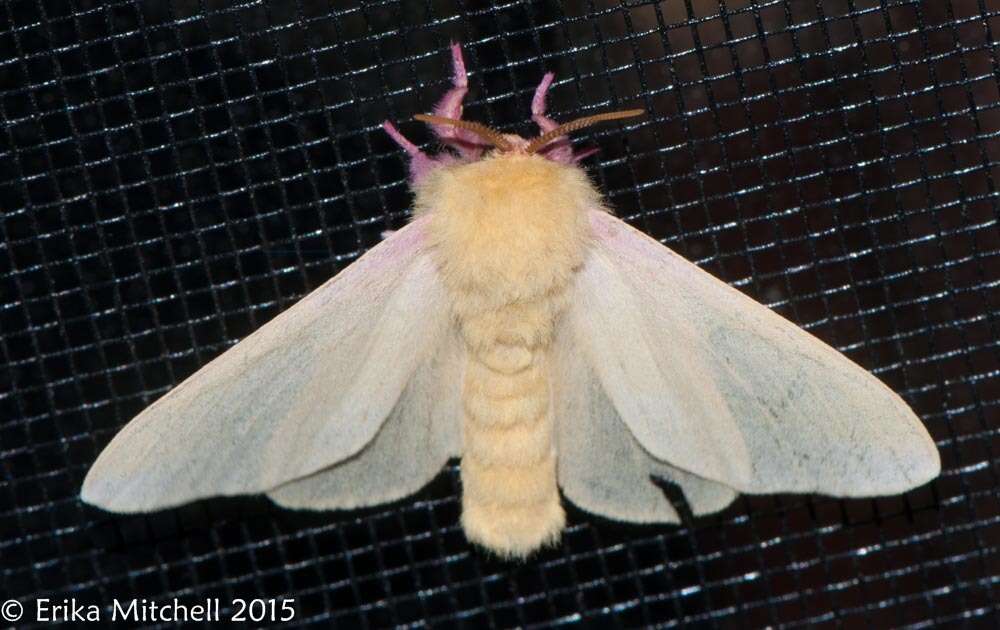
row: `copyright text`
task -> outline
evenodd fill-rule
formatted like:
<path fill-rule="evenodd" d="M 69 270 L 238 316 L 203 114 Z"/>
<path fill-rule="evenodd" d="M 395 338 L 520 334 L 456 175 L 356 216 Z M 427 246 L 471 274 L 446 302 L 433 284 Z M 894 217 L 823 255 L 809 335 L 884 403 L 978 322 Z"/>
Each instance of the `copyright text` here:
<path fill-rule="evenodd" d="M 110 606 L 81 602 L 74 598 L 62 599 L 40 598 L 32 602 L 21 603 L 16 600 L 9 600 L 0 604 L 0 613 L 5 621 L 12 622 L 20 620 L 23 615 L 34 613 L 34 620 L 41 622 L 206 622 L 281 622 L 293 620 L 296 614 L 295 600 L 290 598 L 268 599 L 241 599 L 223 600 L 219 598 L 209 598 L 185 601 L 177 598 L 159 601 L 145 599 L 113 600 Z"/>

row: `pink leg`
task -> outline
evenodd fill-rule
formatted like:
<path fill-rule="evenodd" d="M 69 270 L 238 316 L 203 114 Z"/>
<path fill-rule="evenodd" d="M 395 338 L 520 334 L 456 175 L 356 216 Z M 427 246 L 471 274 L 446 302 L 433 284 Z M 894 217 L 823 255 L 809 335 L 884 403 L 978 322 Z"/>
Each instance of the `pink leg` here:
<path fill-rule="evenodd" d="M 446 93 L 434 108 L 434 114 L 443 117 L 460 119 L 463 111 L 462 103 L 468 89 L 467 75 L 460 44 L 453 42 L 451 47 L 453 70 L 453 88 Z"/>
<path fill-rule="evenodd" d="M 460 44 L 453 42 L 451 46 L 453 69 L 453 88 L 447 92 L 433 109 L 433 113 L 438 116 L 455 119 L 461 119 L 463 110 L 463 100 L 468 91 L 467 75 L 463 56 Z M 432 129 L 440 139 L 457 149 L 462 156 L 473 159 L 479 157 L 483 150 L 482 142 L 476 135 L 466 130 L 444 125 L 431 125 Z"/>
<path fill-rule="evenodd" d="M 539 128 L 542 133 L 545 133 L 559 125 L 556 122 L 545 116 L 547 93 L 556 75 L 552 72 L 548 72 L 543 77 L 534 94 L 531 105 L 532 118 Z"/>
<path fill-rule="evenodd" d="M 578 162 L 599 152 L 601 150 L 597 147 L 592 147 L 573 152 L 572 162 Z"/>
<path fill-rule="evenodd" d="M 447 92 L 434 108 L 434 115 L 461 120 L 462 112 L 462 102 L 468 90 L 467 75 L 460 44 L 452 42 L 451 47 L 453 66 L 453 88 Z M 437 165 L 450 162 L 453 158 L 445 154 L 432 158 L 428 156 L 401 134 L 391 122 L 384 121 L 382 127 L 395 142 L 408 153 L 411 159 L 410 166 L 410 181 L 416 182 Z M 463 157 L 474 159 L 480 156 L 484 147 L 475 134 L 451 126 L 439 125 L 431 125 L 432 129 L 439 138 L 457 149 Z"/>
<path fill-rule="evenodd" d="M 550 72 L 544 75 L 534 94 L 531 105 L 532 118 L 543 134 L 557 127 L 558 123 L 545 116 L 547 93 L 554 79 L 554 73 Z M 564 136 L 548 144 L 543 154 L 548 158 L 563 163 L 570 163 L 574 161 L 573 149 L 568 137 Z"/>
<path fill-rule="evenodd" d="M 388 121 L 384 121 L 382 127 L 393 140 L 408 153 L 411 159 L 410 166 L 410 181 L 415 183 L 434 167 L 435 162 L 401 134 L 392 123 Z"/>

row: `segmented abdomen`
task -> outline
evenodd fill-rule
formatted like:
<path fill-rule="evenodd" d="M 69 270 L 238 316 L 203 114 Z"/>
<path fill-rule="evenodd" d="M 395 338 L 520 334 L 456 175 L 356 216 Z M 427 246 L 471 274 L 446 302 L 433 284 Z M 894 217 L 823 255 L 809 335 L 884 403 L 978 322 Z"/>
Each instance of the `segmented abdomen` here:
<path fill-rule="evenodd" d="M 468 537 L 486 547 L 511 556 L 523 556 L 542 545 L 557 540 L 566 520 L 560 503 L 556 474 L 556 449 L 550 403 L 548 361 L 552 327 L 560 300 L 547 297 L 536 302 L 513 304 L 487 314 L 461 318 L 462 329 L 469 352 L 463 392 L 464 411 L 461 474 L 463 488 L 462 523 Z"/>

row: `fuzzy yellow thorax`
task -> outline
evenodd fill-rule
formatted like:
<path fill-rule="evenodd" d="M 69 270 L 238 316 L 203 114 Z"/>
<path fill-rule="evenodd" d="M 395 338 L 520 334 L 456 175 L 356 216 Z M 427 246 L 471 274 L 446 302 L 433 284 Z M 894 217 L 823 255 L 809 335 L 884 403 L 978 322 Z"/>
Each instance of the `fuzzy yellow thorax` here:
<path fill-rule="evenodd" d="M 580 168 L 547 160 L 543 156 L 511 152 L 494 152 L 482 160 L 438 168 L 416 187 L 416 213 L 432 215 L 428 231 L 443 279 L 450 289 L 467 295 L 479 303 L 474 308 L 491 309 L 506 304 L 533 300 L 568 283 L 574 268 L 581 264 L 590 239 L 586 210 L 600 206 L 600 196 Z"/>

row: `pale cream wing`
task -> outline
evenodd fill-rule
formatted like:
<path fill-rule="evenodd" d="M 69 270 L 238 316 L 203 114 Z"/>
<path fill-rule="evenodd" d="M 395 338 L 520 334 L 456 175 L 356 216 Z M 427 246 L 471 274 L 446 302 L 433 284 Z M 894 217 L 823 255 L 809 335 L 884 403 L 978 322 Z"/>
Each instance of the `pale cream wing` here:
<path fill-rule="evenodd" d="M 918 418 L 899 397 L 875 377 L 823 342 L 607 213 L 591 211 L 595 244 L 579 275 L 567 323 L 579 352 L 592 368 L 609 399 L 642 447 L 658 460 L 746 493 L 817 492 L 841 496 L 866 496 L 898 493 L 927 482 L 940 472 L 939 451 Z"/>
<path fill-rule="evenodd" d="M 589 365 L 580 354 L 570 331 L 563 328 L 554 343 L 552 388 L 553 412 L 557 428 L 559 484 L 567 499 L 583 509 L 610 519 L 639 523 L 680 522 L 679 515 L 662 490 L 652 482 L 653 476 L 680 486 L 693 514 L 699 515 L 725 509 L 738 495 L 728 486 L 698 477 L 656 459 L 640 445 L 621 418 Z"/>
<path fill-rule="evenodd" d="M 326 283 L 191 376 L 136 417 L 107 446 L 87 475 L 81 494 L 84 500 L 112 511 L 131 512 L 164 508 L 208 496 L 263 492 L 352 457 L 373 439 L 413 379 L 415 370 L 437 352 L 450 331 L 448 301 L 425 247 L 425 220 L 419 219 L 392 235 Z M 425 457 L 423 453 L 410 451 L 409 457 Z"/>
<path fill-rule="evenodd" d="M 271 500 L 284 507 L 298 509 L 326 510 L 366 507 L 397 500 L 415 493 L 435 477 L 451 457 L 460 457 L 462 444 L 461 423 L 462 414 L 461 393 L 467 351 L 456 334 L 449 334 L 437 353 L 427 358 L 415 371 L 414 376 L 377 434 L 362 450 L 346 460 L 308 476 L 281 485 L 267 492 Z"/>

